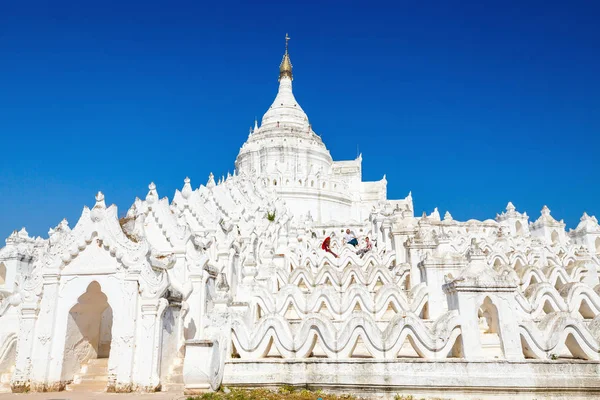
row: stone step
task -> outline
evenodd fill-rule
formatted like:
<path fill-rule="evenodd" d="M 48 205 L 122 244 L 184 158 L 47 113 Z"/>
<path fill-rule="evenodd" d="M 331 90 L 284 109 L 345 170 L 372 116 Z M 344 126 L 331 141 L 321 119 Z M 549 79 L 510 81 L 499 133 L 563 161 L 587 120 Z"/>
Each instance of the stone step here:
<path fill-rule="evenodd" d="M 168 383 L 178 384 L 183 383 L 183 374 L 181 373 L 177 374 L 173 374 L 169 375 L 167 379 Z"/>
<path fill-rule="evenodd" d="M 83 383 L 86 382 L 107 382 L 109 377 L 105 374 L 93 375 L 89 375 L 85 375 L 80 377 L 79 381 Z"/>
<path fill-rule="evenodd" d="M 80 375 L 87 375 L 102 374 L 106 374 L 108 370 L 108 366 L 96 365 L 89 365 L 86 367 L 82 368 L 82 374 Z"/>
<path fill-rule="evenodd" d="M 183 392 L 185 388 L 184 384 L 182 383 L 167 383 L 162 385 L 162 389 L 160 389 L 164 392 Z"/>
<path fill-rule="evenodd" d="M 98 359 L 90 359 L 86 365 L 82 366 L 81 372 L 73 377 L 75 383 L 69 384 L 66 390 L 75 391 L 101 392 L 105 391 L 108 381 L 108 358 L 102 358 Z"/>
<path fill-rule="evenodd" d="M 67 390 L 77 392 L 104 392 L 106 389 L 106 383 L 104 382 L 99 382 L 95 383 L 83 383 L 72 385 L 68 385 Z"/>
<path fill-rule="evenodd" d="M 93 365 L 96 366 L 101 366 L 108 367 L 108 358 L 97 358 L 95 359 L 89 359 L 87 363 L 89 367 Z"/>
<path fill-rule="evenodd" d="M 0 385 L 2 385 L 7 384 L 10 388 L 10 381 L 12 376 L 12 372 L 8 373 L 5 373 L 0 376 Z"/>

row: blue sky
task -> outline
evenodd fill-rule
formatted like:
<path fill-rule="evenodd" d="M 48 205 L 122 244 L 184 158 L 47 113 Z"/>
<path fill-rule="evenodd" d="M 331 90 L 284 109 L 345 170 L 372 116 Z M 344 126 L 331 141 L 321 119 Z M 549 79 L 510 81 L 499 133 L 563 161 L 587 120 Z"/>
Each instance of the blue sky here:
<path fill-rule="evenodd" d="M 117 203 L 122 215 L 137 196 L 146 196 L 148 183 L 155 181 L 160 195 L 170 197 L 188 175 L 194 187 L 205 183 L 210 171 L 219 176 L 233 170 L 234 160 L 256 116 L 260 119 L 276 95 L 278 68 L 284 48 L 284 34 L 289 31 L 295 95 L 336 160 L 351 159 L 363 152 L 363 179 L 376 180 L 387 174 L 389 198 L 402 198 L 412 190 L 416 213 L 449 210 L 457 220 L 493 218 L 509 200 L 536 220 L 543 205 L 548 204 L 554 216 L 574 228 L 583 211 L 600 216 L 598 147 L 600 143 L 600 4 L 593 1 L 397 2 L 299 1 L 240 2 L 164 1 L 24 1 L 0 2 L 0 238 L 25 225 L 34 235 L 44 235 L 65 216 L 74 227 L 84 205 L 93 205 L 95 192 L 103 190 L 108 203 Z"/>

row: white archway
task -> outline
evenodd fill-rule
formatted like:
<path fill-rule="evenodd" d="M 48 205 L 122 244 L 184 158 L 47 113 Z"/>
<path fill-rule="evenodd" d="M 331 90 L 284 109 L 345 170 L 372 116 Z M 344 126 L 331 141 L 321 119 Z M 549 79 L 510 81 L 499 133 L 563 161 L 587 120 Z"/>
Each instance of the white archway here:
<path fill-rule="evenodd" d="M 92 281 L 88 286 L 85 292 L 77 299 L 77 303 L 70 309 L 67 318 L 61 381 L 67 382 L 72 380 L 74 375 L 80 371 L 81 367 L 91 359 L 102 358 L 108 358 L 112 340 L 112 328 L 113 314 L 112 309 L 108 303 L 106 294 L 103 293 L 100 284 L 96 281 Z"/>
<path fill-rule="evenodd" d="M 557 244 L 559 239 L 559 236 L 557 231 L 555 229 L 553 232 L 552 230 L 551 238 L 552 244 Z"/>
<path fill-rule="evenodd" d="M 126 282 L 120 280 L 112 275 L 80 275 L 73 279 L 65 281 L 61 286 L 61 292 L 53 318 L 57 321 L 69 321 L 71 312 L 78 303 L 80 298 L 87 293 L 86 288 L 95 291 L 98 284 L 102 296 L 94 298 L 105 298 L 113 313 L 113 324 L 111 330 L 111 339 L 131 335 L 135 330 L 135 318 L 138 306 L 137 297 L 138 283 L 134 281 Z M 67 371 L 63 374 L 63 364 L 69 329 L 69 323 L 56 323 L 51 333 L 51 347 L 47 367 L 37 372 L 41 379 L 46 379 L 50 382 L 59 382 L 71 372 Z M 117 383 L 124 384 L 131 383 L 132 379 L 131 375 L 134 352 L 134 346 L 122 346 L 122 340 L 111 340 L 109 350 L 111 356 L 117 353 L 118 357 L 109 357 L 108 364 L 109 373 L 116 374 Z"/>
<path fill-rule="evenodd" d="M 499 323 L 498 310 L 489 297 L 485 297 L 484 301 L 480 307 L 478 312 L 480 332 L 480 339 L 482 348 L 482 352 L 485 357 L 490 359 L 497 358 L 504 358 L 504 352 L 502 344 L 500 328 Z"/>
<path fill-rule="evenodd" d="M 520 221 L 517 221 L 515 225 L 515 227 L 516 235 L 521 236 L 523 233 L 523 227 Z"/>

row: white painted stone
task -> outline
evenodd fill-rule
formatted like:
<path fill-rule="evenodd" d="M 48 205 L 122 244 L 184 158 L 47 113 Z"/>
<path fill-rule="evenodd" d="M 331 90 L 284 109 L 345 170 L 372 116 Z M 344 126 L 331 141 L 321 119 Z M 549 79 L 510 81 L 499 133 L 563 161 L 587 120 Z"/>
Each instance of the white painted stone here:
<path fill-rule="evenodd" d="M 346 388 L 387 396 L 394 391 L 441 392 L 454 396 L 469 393 L 568 394 L 573 397 L 600 391 L 598 364 L 600 360 L 600 227 L 596 218 L 584 214 L 577 228 L 567 233 L 563 222 L 553 219 L 547 206 L 533 223 L 511 203 L 495 219 L 459 221 L 437 209 L 416 218 L 411 193 L 403 200 L 387 200 L 385 177 L 377 182 L 362 182 L 362 156 L 350 161 L 334 161 L 293 95 L 291 63 L 287 50 L 280 68 L 279 90 L 275 100 L 240 150 L 234 174 L 215 179 L 211 172 L 205 185 L 194 188 L 188 177 L 169 203 L 151 182 L 145 199 L 136 199 L 124 218 L 119 221 L 116 206 L 107 206 L 102 192 L 91 209 L 86 207 L 72 230 L 65 219 L 50 231 L 47 239 L 30 237 L 25 229 L 12 233 L 0 251 L 0 382 L 10 382 L 13 391 L 55 391 L 84 378 L 88 368 L 106 367 L 106 390 L 119 392 L 164 390 L 183 384 L 188 392 L 215 390 L 220 385 L 271 386 L 284 383 L 330 389 Z M 369 236 L 374 248 L 362 255 L 342 238 L 347 228 L 355 231 L 361 249 Z M 331 237 L 330 248 L 337 257 L 321 248 L 324 237 Z M 93 361 L 108 356 L 108 363 Z"/>

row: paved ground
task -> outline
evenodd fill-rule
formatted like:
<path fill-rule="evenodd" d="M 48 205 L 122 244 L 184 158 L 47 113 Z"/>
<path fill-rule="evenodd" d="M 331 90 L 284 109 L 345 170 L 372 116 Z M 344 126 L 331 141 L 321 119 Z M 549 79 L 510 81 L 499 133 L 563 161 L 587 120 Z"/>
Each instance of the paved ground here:
<path fill-rule="evenodd" d="M 189 396 L 185 396 L 180 392 L 162 392 L 150 394 L 143 394 L 139 393 L 125 394 L 94 393 L 84 392 L 78 392 L 62 391 L 64 392 L 42 393 L 34 393 L 20 394 L 4 393 L 0 394 L 0 400 L 122 400 L 184 400 Z"/>

